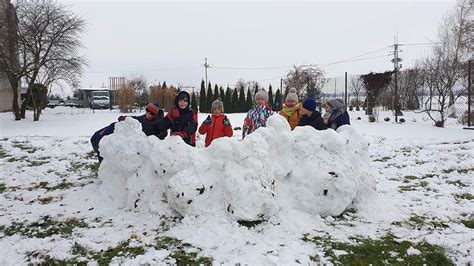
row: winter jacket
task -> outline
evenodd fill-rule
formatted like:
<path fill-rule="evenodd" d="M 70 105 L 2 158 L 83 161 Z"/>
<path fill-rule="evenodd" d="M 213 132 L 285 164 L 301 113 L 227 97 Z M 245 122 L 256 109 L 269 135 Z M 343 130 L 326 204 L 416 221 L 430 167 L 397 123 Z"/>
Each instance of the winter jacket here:
<path fill-rule="evenodd" d="M 349 114 L 348 114 L 343 102 L 341 100 L 335 99 L 328 101 L 332 108 L 332 110 L 329 116 L 327 123 L 327 127 L 335 130 L 341 126 L 344 125 L 350 125 L 350 121 Z"/>
<path fill-rule="evenodd" d="M 249 110 L 245 119 L 244 118 L 243 133 L 243 138 L 249 134 L 250 134 L 260 127 L 264 127 L 266 126 L 266 122 L 269 117 L 269 116 L 273 114 L 273 112 L 270 105 L 269 104 L 265 104 L 261 106 L 260 106 L 255 105 Z"/>
<path fill-rule="evenodd" d="M 166 116 L 157 123 L 157 127 L 159 131 L 166 131 L 170 128 L 170 135 L 177 135 L 181 137 L 186 143 L 192 146 L 195 146 L 196 137 L 195 133 L 197 129 L 198 123 L 198 118 L 197 114 L 189 106 L 183 110 L 178 107 L 178 102 L 177 100 L 179 95 L 184 93 L 187 94 L 189 100 L 189 95 L 186 91 L 182 91 L 176 96 L 175 103 L 175 107 L 168 112 Z"/>
<path fill-rule="evenodd" d="M 109 135 L 113 133 L 115 128 L 115 122 L 99 130 L 94 133 L 90 140 L 94 151 L 97 153 L 99 161 L 99 163 L 101 162 L 103 158 L 100 156 L 99 149 L 99 145 L 100 141 L 104 136 Z"/>
<path fill-rule="evenodd" d="M 320 113 L 316 110 L 312 113 L 312 115 L 311 116 L 303 115 L 300 119 L 298 125 L 299 126 L 311 126 L 316 129 L 318 130 L 322 130 L 326 129 L 323 118 L 322 118 Z"/>
<path fill-rule="evenodd" d="M 291 107 L 289 107 L 285 104 L 283 105 L 283 109 L 278 113 L 281 115 L 287 120 L 292 130 L 297 126 L 301 116 L 300 110 L 301 112 L 301 106 L 299 103 Z"/>
<path fill-rule="evenodd" d="M 160 139 L 162 140 L 166 138 L 167 134 L 167 131 L 165 130 L 160 131 L 158 126 L 157 125 L 160 120 L 164 118 L 164 113 L 161 109 L 156 117 L 152 117 L 150 120 L 146 118 L 146 114 L 139 116 L 130 116 L 133 118 L 139 121 L 140 122 L 142 126 L 142 130 L 147 136 L 154 135 Z"/>
<path fill-rule="evenodd" d="M 203 135 L 206 134 L 205 147 L 208 147 L 212 142 L 215 139 L 223 137 L 233 137 L 233 132 L 232 127 L 229 120 L 225 115 L 222 114 L 218 116 L 214 115 L 211 116 L 211 125 L 207 124 L 205 120 L 199 128 L 199 133 Z"/>

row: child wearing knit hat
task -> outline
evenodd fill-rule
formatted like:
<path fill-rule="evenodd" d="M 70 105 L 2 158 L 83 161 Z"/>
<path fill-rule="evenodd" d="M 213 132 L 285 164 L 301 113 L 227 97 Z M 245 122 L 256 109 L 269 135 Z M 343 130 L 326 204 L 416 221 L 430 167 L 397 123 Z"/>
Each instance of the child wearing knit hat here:
<path fill-rule="evenodd" d="M 298 126 L 310 126 L 318 130 L 322 130 L 326 129 L 323 118 L 322 119 L 321 114 L 316 108 L 317 105 L 315 100 L 313 99 L 308 99 L 303 102 L 303 104 L 301 110 L 302 115 L 299 121 Z"/>
<path fill-rule="evenodd" d="M 207 147 L 211 144 L 213 140 L 223 137 L 233 137 L 233 132 L 232 127 L 228 118 L 224 114 L 224 105 L 221 99 L 219 98 L 212 102 L 212 117 L 210 114 L 207 118 L 202 124 L 199 129 L 199 133 L 202 135 L 206 134 L 205 147 Z"/>
<path fill-rule="evenodd" d="M 298 96 L 296 92 L 297 92 L 295 88 L 291 88 L 286 98 L 286 102 L 283 104 L 283 108 L 282 109 L 279 113 L 281 115 L 287 120 L 292 130 L 296 127 L 298 123 L 301 116 L 300 109 L 301 111 L 301 106 L 298 102 Z"/>
<path fill-rule="evenodd" d="M 242 138 L 245 138 L 249 134 L 250 134 L 260 127 L 266 127 L 266 122 L 269 116 L 273 114 L 272 108 L 268 103 L 268 93 L 262 89 L 255 94 L 253 107 L 249 110 L 245 119 L 244 120 L 243 130 L 242 134 Z"/>

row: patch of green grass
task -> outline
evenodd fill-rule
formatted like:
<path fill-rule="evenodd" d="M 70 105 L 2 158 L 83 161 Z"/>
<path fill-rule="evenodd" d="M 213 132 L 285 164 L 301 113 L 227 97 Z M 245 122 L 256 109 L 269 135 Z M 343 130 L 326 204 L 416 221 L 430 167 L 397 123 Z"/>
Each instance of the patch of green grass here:
<path fill-rule="evenodd" d="M 406 176 L 403 178 L 410 180 L 415 180 L 419 178 L 417 176 L 409 175 L 407 176 Z"/>
<path fill-rule="evenodd" d="M 459 180 L 453 181 L 448 181 L 450 180 L 446 181 L 447 184 L 451 184 L 456 186 L 460 188 L 467 187 L 469 186 L 465 184 Z"/>
<path fill-rule="evenodd" d="M 0 183 L 0 194 L 6 191 L 7 189 L 6 185 L 4 183 Z"/>
<path fill-rule="evenodd" d="M 68 171 L 74 172 L 80 174 L 82 174 L 83 171 L 86 170 L 91 173 L 88 175 L 84 176 L 84 178 L 96 178 L 98 174 L 99 164 L 98 162 L 91 163 L 85 162 L 72 162 L 70 167 L 69 167 Z"/>
<path fill-rule="evenodd" d="M 469 193 L 464 193 L 460 194 L 456 194 L 454 195 L 455 199 L 459 201 L 462 200 L 470 200 L 468 201 L 474 200 L 474 195 L 473 195 Z"/>
<path fill-rule="evenodd" d="M 29 153 L 34 153 L 38 150 L 39 150 L 38 148 L 30 146 L 28 142 L 21 142 L 13 141 L 13 146 L 16 148 L 18 148 L 23 151 Z"/>
<path fill-rule="evenodd" d="M 86 266 L 88 262 L 84 261 L 80 261 L 79 262 L 77 258 L 65 259 L 57 259 L 53 258 L 49 255 L 45 255 L 40 253 L 40 252 L 35 251 L 33 252 L 27 252 L 26 255 L 28 257 L 28 261 L 31 262 L 33 259 L 42 261 L 40 265 L 77 265 Z M 34 265 L 38 264 L 37 261 Z"/>
<path fill-rule="evenodd" d="M 91 152 L 86 153 L 84 156 L 85 159 L 97 159 L 97 155 L 95 151 L 91 151 Z"/>
<path fill-rule="evenodd" d="M 470 172 L 473 171 L 474 171 L 474 168 L 462 168 L 458 169 L 452 168 L 448 168 L 450 169 L 445 169 L 441 171 L 445 174 L 449 174 L 455 171 L 456 171 L 461 174 L 465 174 Z"/>
<path fill-rule="evenodd" d="M 338 220 L 345 220 L 347 216 L 351 216 L 351 217 L 355 215 L 357 213 L 357 209 L 350 207 L 352 208 L 347 208 L 339 215 L 335 217 L 334 218 Z"/>
<path fill-rule="evenodd" d="M 375 159 L 375 160 L 372 161 L 376 162 L 385 162 L 393 158 L 391 157 L 385 156 L 385 157 Z"/>
<path fill-rule="evenodd" d="M 461 220 L 460 222 L 465 225 L 465 226 L 469 228 L 474 229 L 474 217 L 472 217 L 469 219 Z"/>
<path fill-rule="evenodd" d="M 264 220 L 248 221 L 242 220 L 238 220 L 239 225 L 244 226 L 248 228 L 252 228 L 262 223 L 263 221 L 264 223 Z"/>
<path fill-rule="evenodd" d="M 70 235 L 75 228 L 88 228 L 87 224 L 81 220 L 78 220 L 74 218 L 69 219 L 65 221 L 57 221 L 53 220 L 50 216 L 44 216 L 39 220 L 35 222 L 28 224 L 15 222 L 8 227 L 4 227 L 0 230 L 7 236 L 11 236 L 17 234 L 23 235 L 29 237 L 43 238 L 54 235 L 59 235 L 66 236 Z"/>
<path fill-rule="evenodd" d="M 21 157 L 13 157 L 8 159 L 7 162 L 12 163 L 12 162 L 25 161 L 27 158 L 27 156 L 23 156 Z"/>
<path fill-rule="evenodd" d="M 426 174 L 421 178 L 424 179 L 428 178 L 432 178 L 437 175 L 433 174 Z"/>
<path fill-rule="evenodd" d="M 5 157 L 9 157 L 12 155 L 10 155 L 3 149 L 4 148 L 0 146 L 0 159 L 7 158 Z"/>
<path fill-rule="evenodd" d="M 403 186 L 399 186 L 399 191 L 401 192 L 414 191 L 416 190 L 414 186 L 412 185 L 405 185 Z"/>
<path fill-rule="evenodd" d="M 428 182 L 424 181 L 422 181 L 418 184 L 422 187 L 427 187 L 428 186 Z"/>
<path fill-rule="evenodd" d="M 353 243 L 338 242 L 332 239 L 328 236 L 315 236 L 310 238 L 308 234 L 305 234 L 302 239 L 307 242 L 311 242 L 315 244 L 317 248 L 322 250 L 325 257 L 335 264 L 348 265 L 441 265 L 454 265 L 452 261 L 446 256 L 445 252 L 441 247 L 430 244 L 426 242 L 414 243 L 407 241 L 398 241 L 393 235 L 388 234 L 376 240 L 368 238 L 356 237 L 352 238 Z M 417 255 L 414 254 L 408 255 L 407 250 L 412 247 L 420 251 L 421 254 Z M 335 250 L 344 251 L 347 253 L 336 257 Z M 320 262 L 319 257 L 315 256 L 309 256 L 312 261 Z M 399 254 L 393 257 L 392 254 Z"/>
<path fill-rule="evenodd" d="M 34 187 L 36 188 L 40 188 L 45 189 L 49 191 L 57 190 L 61 189 L 62 190 L 67 189 L 74 186 L 74 184 L 70 182 L 69 182 L 65 179 L 63 179 L 62 182 L 57 184 L 53 186 L 50 186 L 48 182 L 44 181 L 40 182 L 39 184 Z"/>
<path fill-rule="evenodd" d="M 168 257 L 176 260 L 176 265 L 212 265 L 213 258 L 207 257 L 199 256 L 197 252 L 202 250 L 199 248 L 194 248 L 191 244 L 183 242 L 180 240 L 175 238 L 164 236 L 160 236 L 156 238 L 156 243 L 155 247 L 158 249 L 165 249 L 171 252 Z"/>
<path fill-rule="evenodd" d="M 434 219 L 431 219 L 427 217 L 418 215 L 416 214 L 412 214 L 412 215 L 405 223 L 413 227 L 414 228 L 431 227 L 437 229 L 442 229 L 447 227 L 448 226 Z"/>
<path fill-rule="evenodd" d="M 120 257 L 133 257 L 132 258 L 145 253 L 145 250 L 143 246 L 131 247 L 130 244 L 130 240 L 127 240 L 118 244 L 116 247 L 111 247 L 104 251 L 98 252 L 90 250 L 76 243 L 72 246 L 72 253 L 75 255 L 79 255 L 88 259 L 96 261 L 100 265 L 109 265 L 114 257 Z"/>
<path fill-rule="evenodd" d="M 37 159 L 27 159 L 28 165 L 30 167 L 40 166 L 44 164 L 48 163 L 51 158 L 52 157 L 41 157 Z"/>

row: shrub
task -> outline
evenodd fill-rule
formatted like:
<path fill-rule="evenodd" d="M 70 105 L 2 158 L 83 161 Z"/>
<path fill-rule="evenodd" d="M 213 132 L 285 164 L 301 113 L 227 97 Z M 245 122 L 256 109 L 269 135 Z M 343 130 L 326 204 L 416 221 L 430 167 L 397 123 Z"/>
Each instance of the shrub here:
<path fill-rule="evenodd" d="M 353 111 L 353 106 L 351 106 L 353 105 L 349 106 L 349 111 Z"/>
<path fill-rule="evenodd" d="M 407 121 L 403 118 L 400 118 L 399 121 L 400 123 L 404 123 Z M 416 121 L 416 120 L 415 119 L 415 121 Z"/>
<path fill-rule="evenodd" d="M 376 121 L 376 120 L 375 116 L 371 115 L 369 115 L 369 122 L 371 122 L 371 123 Z"/>
<path fill-rule="evenodd" d="M 385 117 L 384 120 L 385 121 L 387 122 L 391 120 L 390 119 L 389 117 Z"/>
<path fill-rule="evenodd" d="M 361 117 L 357 117 L 357 120 L 361 120 Z"/>

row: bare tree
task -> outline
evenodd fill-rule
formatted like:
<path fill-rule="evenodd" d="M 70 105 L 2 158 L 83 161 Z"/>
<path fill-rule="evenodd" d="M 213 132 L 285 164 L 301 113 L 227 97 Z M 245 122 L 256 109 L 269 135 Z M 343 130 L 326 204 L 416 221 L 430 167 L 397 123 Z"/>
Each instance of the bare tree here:
<path fill-rule="evenodd" d="M 471 52 L 472 45 L 469 41 L 470 35 L 468 18 L 471 7 L 469 0 L 459 0 L 453 10 L 445 16 L 439 27 L 437 43 L 434 45 L 432 53 L 429 57 L 423 59 L 423 79 L 428 90 L 428 96 L 424 103 L 422 111 L 426 113 L 435 122 L 435 126 L 443 127 L 448 116 L 455 117 L 454 104 L 464 91 L 460 90 L 455 95 L 454 88 L 457 83 L 462 81 L 464 64 Z"/>
<path fill-rule="evenodd" d="M 312 98 L 318 100 L 320 99 L 322 90 L 327 81 L 324 70 L 320 68 L 311 66 L 294 66 L 294 68 L 289 71 L 285 80 L 285 87 L 288 89 L 293 87 L 296 88 L 302 98 Z"/>
<path fill-rule="evenodd" d="M 355 96 L 355 99 L 356 111 L 359 111 L 360 109 L 360 104 L 359 97 L 362 90 L 364 88 L 363 83 L 359 76 L 355 77 L 352 77 L 350 83 L 350 88 L 352 92 Z"/>
<path fill-rule="evenodd" d="M 56 83 L 63 82 L 76 86 L 82 73 L 82 69 L 85 64 L 85 60 L 79 56 L 79 50 L 82 46 L 80 39 L 82 33 L 85 29 L 85 21 L 73 13 L 70 9 L 56 1 L 50 0 L 36 1 L 30 0 L 16 2 L 16 7 L 18 27 L 13 27 L 15 30 L 10 41 L 18 43 L 18 53 L 5 57 L 5 49 L 0 49 L 2 53 L 2 66 L 8 69 L 7 74 L 14 91 L 21 82 L 26 82 L 29 91 L 35 83 L 40 83 L 48 87 Z M 24 100 L 20 112 L 14 105 L 15 119 L 23 118 L 29 101 Z M 19 95 L 14 93 L 14 103 L 18 101 Z M 14 64 L 17 68 L 11 68 Z"/>
<path fill-rule="evenodd" d="M 135 92 L 135 93 L 137 100 L 137 106 L 139 107 L 145 107 L 148 101 L 149 93 L 147 87 L 148 87 L 146 79 L 143 75 L 139 75 L 141 76 L 133 76 L 128 80 L 128 84 Z"/>
<path fill-rule="evenodd" d="M 421 105 L 419 97 L 423 84 L 422 71 L 418 65 L 413 68 L 404 70 L 398 73 L 398 88 L 400 96 L 400 105 L 403 110 L 415 110 L 419 109 Z M 392 82 L 391 87 L 395 86 Z"/>

